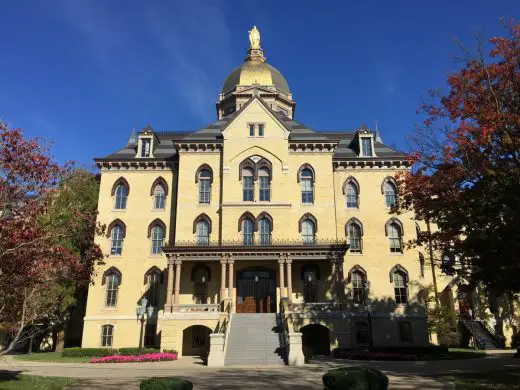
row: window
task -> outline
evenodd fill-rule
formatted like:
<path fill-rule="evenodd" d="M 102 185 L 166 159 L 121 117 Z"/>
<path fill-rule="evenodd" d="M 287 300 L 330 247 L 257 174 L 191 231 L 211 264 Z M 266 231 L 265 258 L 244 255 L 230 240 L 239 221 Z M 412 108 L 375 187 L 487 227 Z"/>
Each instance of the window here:
<path fill-rule="evenodd" d="M 300 177 L 300 185 L 301 189 L 302 203 L 309 204 L 313 203 L 313 174 L 311 170 L 306 168 L 301 170 Z"/>
<path fill-rule="evenodd" d="M 356 223 L 352 222 L 348 224 L 348 226 L 349 248 L 351 253 L 361 253 L 362 251 L 361 234 L 361 230 L 360 226 Z"/>
<path fill-rule="evenodd" d="M 111 255 L 121 255 L 122 253 L 123 231 L 123 227 L 118 224 L 112 228 L 111 233 Z"/>
<path fill-rule="evenodd" d="M 195 285 L 194 292 L 194 298 L 195 304 L 208 304 L 208 289 L 209 273 L 205 267 L 199 267 L 195 269 L 194 276 L 194 281 Z"/>
<path fill-rule="evenodd" d="M 263 168 L 261 169 L 260 169 L 258 173 L 259 177 L 259 200 L 262 201 L 270 201 L 270 177 L 269 172 L 267 169 Z"/>
<path fill-rule="evenodd" d="M 412 341 L 412 326 L 410 322 L 406 321 L 401 321 L 403 322 L 399 322 L 399 339 L 401 343 L 411 343 Z"/>
<path fill-rule="evenodd" d="M 113 346 L 113 342 L 114 326 L 112 325 L 103 325 L 101 328 L 101 346 L 104 347 L 111 347 Z"/>
<path fill-rule="evenodd" d="M 304 288 L 304 301 L 307 303 L 313 303 L 317 302 L 317 282 L 318 276 L 317 267 L 313 265 L 308 266 L 304 266 L 303 271 L 302 269 Z"/>
<path fill-rule="evenodd" d="M 254 137 L 255 135 L 255 125 L 253 124 L 249 124 L 249 135 L 250 137 Z"/>
<path fill-rule="evenodd" d="M 155 324 L 146 324 L 145 331 L 144 343 L 144 347 L 155 347 L 156 345 L 156 341 L 157 325 Z"/>
<path fill-rule="evenodd" d="M 152 250 L 152 254 L 157 255 L 157 254 L 161 254 L 163 244 L 164 236 L 164 229 L 162 226 L 156 225 L 151 229 Z"/>
<path fill-rule="evenodd" d="M 345 190 L 346 194 L 346 198 L 347 208 L 358 208 L 358 192 L 356 187 L 354 183 L 347 183 Z"/>
<path fill-rule="evenodd" d="M 208 245 L 209 243 L 209 224 L 206 220 L 202 220 L 197 223 L 196 229 L 197 237 L 197 245 Z"/>
<path fill-rule="evenodd" d="M 165 200 L 166 196 L 165 194 L 165 190 L 162 184 L 157 184 L 154 190 L 154 209 L 159 210 L 163 210 L 165 207 Z"/>
<path fill-rule="evenodd" d="M 393 278 L 394 284 L 395 300 L 397 304 L 406 304 L 408 299 L 407 282 L 407 277 L 405 273 L 401 271 L 394 271 Z"/>
<path fill-rule="evenodd" d="M 269 245 L 271 241 L 271 226 L 270 221 L 266 218 L 264 218 L 259 221 L 260 239 L 260 244 L 263 245 Z"/>
<path fill-rule="evenodd" d="M 365 304 L 365 278 L 363 274 L 359 271 L 353 271 L 350 276 L 352 284 L 352 293 L 353 303 L 362 305 Z"/>
<path fill-rule="evenodd" d="M 151 145 L 151 139 L 146 138 L 142 138 L 144 139 L 141 139 L 141 157 L 150 157 Z"/>
<path fill-rule="evenodd" d="M 258 124 L 258 135 L 259 137 L 263 137 L 264 135 L 264 125 L 262 124 Z"/>
<path fill-rule="evenodd" d="M 105 307 L 114 307 L 117 305 L 118 291 L 120 283 L 120 276 L 115 273 L 111 273 L 106 276 L 106 292 Z"/>
<path fill-rule="evenodd" d="M 387 180 L 384 184 L 384 189 L 385 203 L 387 207 L 391 207 L 395 205 L 397 201 L 396 196 L 397 193 L 396 188 L 394 184 L 388 181 Z"/>
<path fill-rule="evenodd" d="M 246 168 L 242 170 L 242 174 L 243 196 L 243 201 L 253 201 L 254 199 L 254 186 L 253 171 L 250 169 L 246 169 Z"/>
<path fill-rule="evenodd" d="M 211 172 L 206 169 L 202 169 L 199 174 L 199 203 L 204 204 L 210 204 L 211 186 Z"/>
<path fill-rule="evenodd" d="M 390 249 L 391 254 L 392 253 L 402 253 L 402 242 L 401 238 L 402 234 L 400 226 L 396 223 L 391 223 L 388 227 L 388 237 Z"/>
<path fill-rule="evenodd" d="M 372 140 L 371 138 L 363 137 L 362 139 L 361 137 L 362 156 L 367 157 L 371 157 L 373 156 L 372 149 Z"/>
<path fill-rule="evenodd" d="M 121 183 L 117 187 L 115 193 L 115 209 L 126 209 L 127 197 L 127 193 L 128 193 L 126 185 Z"/>
<path fill-rule="evenodd" d="M 357 322 L 355 326 L 356 344 L 369 344 L 370 342 L 370 333 L 368 324 L 365 322 Z"/>
<path fill-rule="evenodd" d="M 252 245 L 254 241 L 254 225 L 253 221 L 247 218 L 243 220 L 242 225 L 243 244 L 246 245 Z"/>
<path fill-rule="evenodd" d="M 308 219 L 302 222 L 302 228 L 301 226 L 302 231 L 303 241 L 304 244 L 314 244 L 315 242 L 315 226 L 314 222 Z"/>
<path fill-rule="evenodd" d="M 147 297 L 149 305 L 154 307 L 158 307 L 159 301 L 160 282 L 161 276 L 160 272 L 152 272 L 147 275 L 147 282 L 148 286 Z"/>

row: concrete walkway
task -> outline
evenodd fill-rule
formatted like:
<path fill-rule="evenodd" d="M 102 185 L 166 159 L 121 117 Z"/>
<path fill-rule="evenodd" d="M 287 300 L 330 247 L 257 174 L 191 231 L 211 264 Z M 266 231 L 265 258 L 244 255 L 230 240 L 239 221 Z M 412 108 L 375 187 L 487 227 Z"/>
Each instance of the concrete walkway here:
<path fill-rule="evenodd" d="M 483 358 L 463 360 L 399 362 L 370 361 L 358 362 L 346 360 L 336 360 L 328 358 L 318 359 L 302 367 L 256 367 L 252 366 L 215 368 L 205 367 L 199 359 L 186 357 L 174 362 L 106 364 L 70 363 L 50 363 L 19 361 L 8 355 L 0 363 L 0 371 L 48 376 L 63 376 L 80 378 L 79 383 L 74 384 L 72 388 L 82 390 L 98 389 L 131 390 L 138 389 L 139 379 L 154 376 L 177 376 L 193 381 L 195 390 L 224 389 L 298 389 L 309 390 L 322 389 L 321 377 L 329 369 L 340 366 L 365 365 L 379 369 L 389 376 L 391 389 L 452 389 L 453 385 L 436 380 L 435 376 L 476 372 L 513 370 L 520 371 L 520 359 L 513 359 L 511 354 L 494 354 Z"/>

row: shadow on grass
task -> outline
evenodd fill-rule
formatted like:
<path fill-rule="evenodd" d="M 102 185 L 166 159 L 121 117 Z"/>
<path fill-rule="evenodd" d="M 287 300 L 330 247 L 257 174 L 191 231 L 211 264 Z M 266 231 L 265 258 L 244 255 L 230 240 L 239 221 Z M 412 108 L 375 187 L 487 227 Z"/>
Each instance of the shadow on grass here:
<path fill-rule="evenodd" d="M 478 390 L 489 389 L 506 390 L 504 389 L 513 390 L 520 390 L 520 371 L 499 371 L 495 372 L 483 373 L 461 374 L 455 375 L 445 378 L 455 383 L 457 390 Z"/>
<path fill-rule="evenodd" d="M 12 371 L 0 370 L 0 381 L 1 383 L 11 381 L 17 381 L 21 379 L 19 377 L 22 372 L 23 371 Z"/>

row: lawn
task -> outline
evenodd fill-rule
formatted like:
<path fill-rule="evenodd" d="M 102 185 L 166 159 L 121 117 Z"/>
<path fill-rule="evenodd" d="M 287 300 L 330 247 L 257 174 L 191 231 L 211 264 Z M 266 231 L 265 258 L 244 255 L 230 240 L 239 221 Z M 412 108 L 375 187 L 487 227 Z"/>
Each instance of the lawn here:
<path fill-rule="evenodd" d="M 444 378 L 450 381 L 454 382 L 457 390 L 482 390 L 487 389 L 506 390 L 520 390 L 520 372 L 516 371 L 500 371 L 502 372 L 483 373 L 465 374 Z"/>
<path fill-rule="evenodd" d="M 480 350 L 459 348 L 449 348 L 448 353 L 433 354 L 427 355 L 422 356 L 419 360 L 446 360 L 467 359 L 471 359 L 484 357 L 486 355 L 484 351 Z"/>
<path fill-rule="evenodd" d="M 4 372 L 0 372 L 0 390 L 62 390 L 67 386 L 72 384 L 77 380 L 73 378 L 53 377 L 49 377 L 26 375 L 20 375 L 16 373 Z"/>
<path fill-rule="evenodd" d="M 90 361 L 93 357 L 63 357 L 60 352 L 41 352 L 39 353 L 33 353 L 29 355 L 13 355 L 14 359 L 25 361 L 49 362 L 60 363 L 86 363 Z"/>

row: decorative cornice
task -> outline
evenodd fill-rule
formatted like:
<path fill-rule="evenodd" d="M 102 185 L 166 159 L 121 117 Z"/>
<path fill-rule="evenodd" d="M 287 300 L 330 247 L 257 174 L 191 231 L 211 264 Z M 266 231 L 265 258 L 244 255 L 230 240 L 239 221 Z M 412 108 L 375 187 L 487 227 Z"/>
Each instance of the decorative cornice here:
<path fill-rule="evenodd" d="M 180 142 L 176 144 L 177 149 L 179 153 L 192 152 L 220 152 L 222 149 L 222 141 L 206 142 L 208 141 L 192 141 L 190 142 Z"/>
<path fill-rule="evenodd" d="M 372 160 L 360 158 L 359 159 L 347 160 L 343 160 L 337 159 L 333 160 L 333 167 L 334 171 L 343 171 L 352 168 L 377 169 L 375 170 L 384 169 L 404 169 L 410 167 L 410 163 L 405 159 L 376 159 L 378 160 L 370 159 Z"/>
<path fill-rule="evenodd" d="M 96 160 L 95 161 L 97 167 L 102 170 L 171 170 L 176 165 L 176 161 L 158 160 L 152 160 L 137 159 L 133 160 L 122 160 L 118 161 Z"/>
<path fill-rule="evenodd" d="M 313 140 L 305 141 L 293 141 L 289 140 L 289 151 L 294 153 L 295 152 L 320 152 L 333 153 L 338 143 L 337 141 L 311 141 Z"/>

